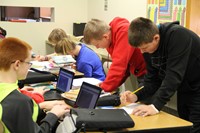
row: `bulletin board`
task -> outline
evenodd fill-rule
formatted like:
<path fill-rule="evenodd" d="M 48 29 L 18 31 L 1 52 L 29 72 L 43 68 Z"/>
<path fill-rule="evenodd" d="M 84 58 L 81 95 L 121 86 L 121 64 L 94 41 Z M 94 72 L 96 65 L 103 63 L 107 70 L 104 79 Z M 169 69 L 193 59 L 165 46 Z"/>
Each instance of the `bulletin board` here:
<path fill-rule="evenodd" d="M 147 0 L 147 18 L 151 19 L 153 22 L 157 24 L 166 22 L 179 21 L 181 26 L 186 26 L 186 10 L 187 0 Z"/>

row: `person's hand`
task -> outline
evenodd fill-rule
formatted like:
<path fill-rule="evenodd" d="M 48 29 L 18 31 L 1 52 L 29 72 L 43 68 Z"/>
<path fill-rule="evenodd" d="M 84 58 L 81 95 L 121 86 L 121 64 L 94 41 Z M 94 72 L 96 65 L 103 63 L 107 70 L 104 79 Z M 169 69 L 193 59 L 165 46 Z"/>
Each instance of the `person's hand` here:
<path fill-rule="evenodd" d="M 47 61 L 48 59 L 48 57 L 47 56 L 37 55 L 36 56 L 34 59 L 34 60 L 41 61 Z"/>
<path fill-rule="evenodd" d="M 122 105 L 125 105 L 127 103 L 132 103 L 137 101 L 137 96 L 130 91 L 126 91 L 120 94 L 120 100 Z"/>
<path fill-rule="evenodd" d="M 54 106 L 58 105 L 62 105 L 66 106 L 69 110 L 71 107 L 70 106 L 66 104 L 63 100 L 54 100 L 52 101 L 45 101 L 39 104 L 39 105 L 41 109 L 45 109 L 47 111 L 51 110 Z"/>
<path fill-rule="evenodd" d="M 38 55 L 36 55 L 34 59 L 34 60 L 39 61 L 44 61 L 42 59 L 45 57 Z"/>
<path fill-rule="evenodd" d="M 70 110 L 67 105 L 55 105 L 49 112 L 53 113 L 54 114 L 59 118 L 63 117 L 66 113 L 70 112 Z"/>
<path fill-rule="evenodd" d="M 101 83 L 103 83 L 101 82 L 97 84 L 96 85 L 96 86 L 101 87 Z"/>
<path fill-rule="evenodd" d="M 157 109 L 156 109 L 151 105 L 139 105 L 141 106 L 137 106 L 133 111 L 132 114 L 136 115 L 137 116 L 143 116 L 143 117 L 157 114 L 158 113 Z"/>

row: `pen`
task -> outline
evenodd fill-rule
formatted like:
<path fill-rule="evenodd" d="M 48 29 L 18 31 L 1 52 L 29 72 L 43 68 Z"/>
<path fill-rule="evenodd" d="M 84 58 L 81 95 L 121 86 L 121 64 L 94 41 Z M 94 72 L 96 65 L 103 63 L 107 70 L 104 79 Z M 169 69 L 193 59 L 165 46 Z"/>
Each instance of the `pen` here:
<path fill-rule="evenodd" d="M 143 86 L 142 86 L 131 93 L 133 93 L 133 94 L 137 92 L 143 88 L 145 87 Z"/>

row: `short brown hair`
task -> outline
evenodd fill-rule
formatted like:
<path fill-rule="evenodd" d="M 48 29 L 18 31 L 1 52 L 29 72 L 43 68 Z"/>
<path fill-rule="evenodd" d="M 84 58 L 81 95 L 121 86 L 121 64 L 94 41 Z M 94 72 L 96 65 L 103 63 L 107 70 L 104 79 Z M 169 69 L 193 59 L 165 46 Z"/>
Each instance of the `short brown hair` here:
<path fill-rule="evenodd" d="M 83 34 L 84 34 L 84 41 L 86 44 L 90 44 L 90 41 L 93 39 L 98 40 L 102 39 L 103 34 L 107 33 L 110 29 L 110 26 L 103 21 L 101 20 L 96 19 L 92 19 L 92 20 L 86 23 Z"/>
<path fill-rule="evenodd" d="M 65 31 L 59 28 L 55 28 L 57 29 L 53 29 L 49 35 L 48 37 L 48 41 L 53 44 L 55 45 L 57 43 L 62 39 L 66 37 L 67 37 L 67 35 Z"/>
<path fill-rule="evenodd" d="M 68 38 L 64 38 L 58 42 L 55 46 L 55 52 L 58 54 L 67 55 L 67 53 L 75 49 L 76 45 L 77 45 L 75 41 L 69 37 Z"/>
<path fill-rule="evenodd" d="M 11 65 L 13 61 L 19 60 L 23 61 L 28 57 L 29 53 L 32 49 L 32 47 L 27 43 L 17 38 L 12 37 L 8 37 L 4 39 L 0 42 L 0 70 L 4 70 L 6 71 L 10 69 L 10 65 Z"/>
<path fill-rule="evenodd" d="M 137 17 L 139 18 L 134 19 L 131 23 L 129 27 L 128 34 L 129 43 L 133 46 L 136 47 L 140 46 L 143 43 L 149 43 L 153 41 L 153 37 L 157 34 L 159 34 L 159 31 L 156 25 L 149 19 L 141 17 Z"/>

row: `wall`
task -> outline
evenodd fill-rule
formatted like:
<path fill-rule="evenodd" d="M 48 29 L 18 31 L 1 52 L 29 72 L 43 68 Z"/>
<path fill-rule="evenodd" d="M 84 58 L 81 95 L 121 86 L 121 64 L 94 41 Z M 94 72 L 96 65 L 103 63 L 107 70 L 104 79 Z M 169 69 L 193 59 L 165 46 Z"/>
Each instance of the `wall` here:
<path fill-rule="evenodd" d="M 147 0 L 92 0 L 88 0 L 88 17 L 89 21 L 91 18 L 96 18 L 104 20 L 107 22 L 110 22 L 113 18 L 117 16 L 121 17 L 125 17 L 126 18 L 130 21 L 137 17 L 141 16 L 142 17 L 146 17 L 146 14 Z M 107 1 L 107 11 L 104 10 L 104 7 L 105 1 Z"/>
<path fill-rule="evenodd" d="M 50 53 L 46 50 L 48 49 L 45 43 L 45 41 L 53 28 L 63 28 L 67 33 L 72 34 L 73 29 L 72 28 L 73 22 L 86 22 L 92 18 L 96 18 L 103 19 L 107 22 L 111 20 L 116 16 L 124 17 L 131 21 L 133 18 L 140 16 L 146 16 L 146 0 L 142 0 L 138 1 L 134 0 L 107 0 L 108 6 L 107 11 L 104 11 L 104 4 L 105 0 L 57 0 L 59 1 L 51 0 L 46 1 L 36 0 L 32 1 L 22 0 L 1 0 L 0 5 L 8 6 L 19 6 L 42 7 L 55 7 L 55 17 L 54 22 L 49 23 L 45 22 L 41 23 L 18 23 L 4 22 L 0 21 L 0 25 L 7 30 L 8 34 L 7 36 L 14 36 L 22 39 L 26 41 L 32 45 L 34 51 L 38 54 L 43 54 Z"/>
<path fill-rule="evenodd" d="M 49 33 L 55 28 L 60 28 L 64 29 L 67 33 L 72 34 L 73 29 L 72 31 L 73 22 L 86 22 L 88 17 L 88 13 L 87 11 L 88 5 L 87 0 L 56 0 L 58 1 L 52 0 L 45 1 L 37 0 L 32 1 L 26 0 L 0 0 L 0 5 L 7 6 L 20 6 L 41 7 L 54 7 L 55 11 L 54 17 L 55 16 L 54 22 L 47 22 L 39 23 L 41 22 L 33 23 L 22 23 L 4 22 L 0 21 L 0 26 L 7 30 L 8 34 L 7 36 L 12 36 L 20 38 L 25 41 L 26 41 L 32 45 L 34 51 L 38 54 L 47 54 L 45 40 L 47 40 Z"/>

